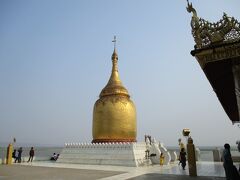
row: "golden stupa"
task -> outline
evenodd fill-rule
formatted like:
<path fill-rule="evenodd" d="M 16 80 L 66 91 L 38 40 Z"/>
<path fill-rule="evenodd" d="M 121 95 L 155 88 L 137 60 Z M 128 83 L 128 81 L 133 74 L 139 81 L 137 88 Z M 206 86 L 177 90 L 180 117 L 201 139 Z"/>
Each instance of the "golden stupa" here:
<path fill-rule="evenodd" d="M 134 104 L 130 99 L 127 89 L 123 86 L 121 81 L 119 77 L 117 64 L 118 60 L 118 56 L 116 52 L 116 37 L 114 37 L 114 50 L 112 56 L 112 72 L 109 80 L 106 86 L 102 90 L 99 96 L 99 98 L 96 102 L 94 106 L 93 115 L 93 119 L 92 132 L 93 138 L 92 143 L 112 142 L 136 142 L 136 132 L 137 134 L 136 125 L 136 112 Z"/>

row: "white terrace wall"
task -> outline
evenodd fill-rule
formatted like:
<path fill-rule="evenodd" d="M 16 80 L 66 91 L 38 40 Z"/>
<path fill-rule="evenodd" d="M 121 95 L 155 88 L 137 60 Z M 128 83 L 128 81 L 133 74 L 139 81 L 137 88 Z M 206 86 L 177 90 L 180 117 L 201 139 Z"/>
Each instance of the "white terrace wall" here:
<path fill-rule="evenodd" d="M 64 148 L 59 157 L 57 161 L 59 163 L 72 163 L 81 164 L 104 165 L 110 165 L 131 166 L 135 166 L 135 167 L 144 165 L 145 163 L 145 158 L 146 144 L 144 143 L 101 143 L 97 144 L 93 143 L 66 143 Z"/>

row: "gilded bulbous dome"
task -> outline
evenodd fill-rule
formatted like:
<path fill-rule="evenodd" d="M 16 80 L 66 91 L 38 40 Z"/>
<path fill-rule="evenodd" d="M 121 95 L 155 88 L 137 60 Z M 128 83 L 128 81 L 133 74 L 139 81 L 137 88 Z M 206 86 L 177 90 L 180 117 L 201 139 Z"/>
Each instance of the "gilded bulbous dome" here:
<path fill-rule="evenodd" d="M 136 111 L 134 103 L 131 100 L 127 90 L 123 85 L 119 77 L 117 65 L 118 57 L 115 47 L 112 56 L 112 72 L 109 80 L 106 86 L 102 90 L 99 96 L 99 98 L 95 103 L 93 113 L 93 123 L 92 127 L 93 143 L 112 142 L 136 142 L 136 132 L 137 134 L 136 125 Z"/>

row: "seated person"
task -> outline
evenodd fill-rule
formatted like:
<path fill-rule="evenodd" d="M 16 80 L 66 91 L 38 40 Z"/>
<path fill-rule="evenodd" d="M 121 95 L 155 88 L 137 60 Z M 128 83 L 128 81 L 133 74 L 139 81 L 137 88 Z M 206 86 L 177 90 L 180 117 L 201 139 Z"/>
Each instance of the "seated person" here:
<path fill-rule="evenodd" d="M 57 154 L 56 158 L 54 159 L 57 160 L 60 154 Z"/>
<path fill-rule="evenodd" d="M 56 160 L 57 156 L 56 153 L 53 153 L 52 158 L 51 156 L 50 160 Z"/>

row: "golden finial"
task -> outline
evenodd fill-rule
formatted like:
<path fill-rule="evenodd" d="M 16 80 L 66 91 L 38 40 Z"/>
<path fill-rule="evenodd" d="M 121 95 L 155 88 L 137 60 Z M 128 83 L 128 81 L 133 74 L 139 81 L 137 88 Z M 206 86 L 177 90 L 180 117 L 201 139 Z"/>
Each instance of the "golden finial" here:
<path fill-rule="evenodd" d="M 114 34 L 114 39 L 112 41 L 114 44 L 114 51 L 116 48 L 116 36 Z"/>
<path fill-rule="evenodd" d="M 115 38 L 111 41 L 114 43 L 114 50 L 112 56 L 112 60 L 117 61 L 118 60 L 118 56 L 116 50 L 116 36 L 113 37 Z"/>

